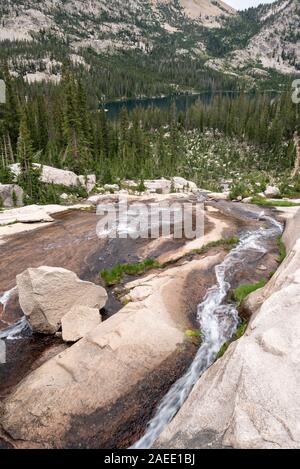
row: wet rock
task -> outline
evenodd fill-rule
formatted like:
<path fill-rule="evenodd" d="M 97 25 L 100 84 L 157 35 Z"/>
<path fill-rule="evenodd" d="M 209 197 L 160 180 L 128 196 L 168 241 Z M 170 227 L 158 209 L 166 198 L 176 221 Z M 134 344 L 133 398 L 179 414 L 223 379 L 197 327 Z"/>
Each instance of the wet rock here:
<path fill-rule="evenodd" d="M 55 334 L 59 329 L 61 325 L 61 318 L 75 305 L 85 306 L 99 310 L 106 304 L 107 296 L 105 289 L 92 283 L 80 280 L 75 273 L 61 268 L 49 267 L 29 268 L 21 274 L 17 276 L 17 283 L 19 294 L 20 305 L 32 328 L 36 332 L 47 334 Z"/>
<path fill-rule="evenodd" d="M 288 256 L 267 286 L 251 295 L 252 309 L 257 312 L 252 319 L 245 335 L 239 340 L 233 343 L 223 357 L 219 360 L 204 374 L 179 412 L 154 445 L 161 448 L 194 448 L 219 447 L 273 449 L 280 448 L 298 448 L 300 443 L 300 429 L 299 425 L 300 413 L 300 318 L 299 314 L 300 294 L 300 234 L 298 230 L 298 239 L 289 251 Z M 290 240 L 294 231 L 291 222 L 288 228 Z"/>
<path fill-rule="evenodd" d="M 98 309 L 88 307 L 79 305 L 75 305 L 68 313 L 63 316 L 61 321 L 62 325 L 62 337 L 65 342 L 75 342 L 82 338 L 97 327 L 101 322 L 101 317 Z"/>
<path fill-rule="evenodd" d="M 67 350 L 53 358 L 25 378 L 5 402 L 1 414 L 1 424 L 7 436 L 15 445 L 47 447 L 104 447 L 108 440 L 114 441 L 135 431 L 135 420 L 131 424 L 133 428 L 125 428 L 119 423 L 128 420 L 133 410 L 132 399 L 138 395 L 149 399 L 151 407 L 153 395 L 160 395 L 161 390 L 165 391 L 165 381 L 160 382 L 155 374 L 168 359 L 182 356 L 182 351 L 188 342 L 184 331 L 192 326 L 187 317 L 182 297 L 188 277 L 196 269 L 205 272 L 219 261 L 218 255 L 191 262 L 185 265 L 171 268 L 158 274 L 139 279 L 124 287 L 128 288 L 151 287 L 153 293 L 148 290 L 149 295 L 142 302 L 139 295 L 135 295 L 135 301 L 124 307 L 120 312 L 98 326 L 78 342 Z M 143 416 L 149 417 L 148 404 L 143 410 L 143 404 L 133 411 L 141 418 L 137 421 L 143 428 L 145 424 Z M 152 390 L 142 394 L 150 376 Z M 168 371 L 177 376 L 168 363 Z"/>
<path fill-rule="evenodd" d="M 0 203 L 1 201 L 3 207 L 6 208 L 15 207 L 15 206 L 19 207 L 23 206 L 23 201 L 24 193 L 23 189 L 19 186 L 14 184 L 0 184 Z"/>

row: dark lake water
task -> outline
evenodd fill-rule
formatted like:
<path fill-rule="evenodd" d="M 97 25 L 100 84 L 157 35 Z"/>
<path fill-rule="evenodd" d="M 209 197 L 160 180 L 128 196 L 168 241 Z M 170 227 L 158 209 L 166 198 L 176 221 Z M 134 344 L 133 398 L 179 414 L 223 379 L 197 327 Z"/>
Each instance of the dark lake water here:
<path fill-rule="evenodd" d="M 129 112 L 138 107 L 144 108 L 145 109 L 153 107 L 157 107 L 162 110 L 168 110 L 175 103 L 177 110 L 184 112 L 192 105 L 199 101 L 209 104 L 213 98 L 218 95 L 226 96 L 234 98 L 238 96 L 239 92 L 231 91 L 223 92 L 206 92 L 190 95 L 177 95 L 155 98 L 133 99 L 125 100 L 121 101 L 107 102 L 104 106 L 107 111 L 107 117 L 110 119 L 117 119 L 122 108 L 126 107 Z"/>

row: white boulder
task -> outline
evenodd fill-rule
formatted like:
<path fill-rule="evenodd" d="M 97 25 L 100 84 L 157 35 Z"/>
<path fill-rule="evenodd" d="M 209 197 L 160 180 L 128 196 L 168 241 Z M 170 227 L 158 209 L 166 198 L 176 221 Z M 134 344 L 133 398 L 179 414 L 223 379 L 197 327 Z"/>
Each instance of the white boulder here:
<path fill-rule="evenodd" d="M 37 268 L 30 268 L 17 276 L 17 284 L 18 288 L 20 305 L 32 328 L 36 332 L 48 334 L 55 334 L 59 329 L 61 325 L 61 320 L 64 315 L 70 311 L 73 306 L 85 306 L 99 310 L 106 305 L 107 295 L 105 289 L 92 283 L 80 280 L 75 273 L 62 268 L 50 267 L 44 266 Z"/>
<path fill-rule="evenodd" d="M 33 163 L 34 168 L 41 170 L 41 176 L 40 178 L 42 182 L 49 184 L 53 183 L 54 184 L 61 185 L 67 187 L 74 187 L 79 184 L 85 187 L 89 193 L 92 191 L 96 184 L 96 175 L 78 176 L 73 171 L 64 170 L 49 166 L 36 163 Z M 11 170 L 15 176 L 19 176 L 21 171 L 19 163 L 9 166 Z"/>
<path fill-rule="evenodd" d="M 197 186 L 194 182 L 186 180 L 185 178 L 179 177 L 173 177 L 171 181 L 172 181 L 172 184 L 176 191 L 182 192 L 185 191 L 190 192 L 194 192 L 198 190 Z"/>
<path fill-rule="evenodd" d="M 275 198 L 280 196 L 280 191 L 278 187 L 274 186 L 268 186 L 264 193 L 267 198 L 271 198 L 275 197 Z"/>

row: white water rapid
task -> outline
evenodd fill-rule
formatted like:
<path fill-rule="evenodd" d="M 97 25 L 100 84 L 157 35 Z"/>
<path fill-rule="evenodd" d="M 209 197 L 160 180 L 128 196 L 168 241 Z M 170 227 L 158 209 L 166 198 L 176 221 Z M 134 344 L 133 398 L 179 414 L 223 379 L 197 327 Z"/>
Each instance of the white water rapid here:
<path fill-rule="evenodd" d="M 258 261 L 267 251 L 264 245 L 268 239 L 282 234 L 282 225 L 271 218 L 260 214 L 260 219 L 270 223 L 269 228 L 261 228 L 256 231 L 246 233 L 241 239 L 237 247 L 230 252 L 222 263 L 215 268 L 215 272 L 217 281 L 216 285 L 209 290 L 203 302 L 198 306 L 197 317 L 202 337 L 202 343 L 194 360 L 185 375 L 178 380 L 170 389 L 160 404 L 154 417 L 150 422 L 145 435 L 131 448 L 136 449 L 147 449 L 151 447 L 158 437 L 180 409 L 184 403 L 198 380 L 207 368 L 213 364 L 221 348 L 235 333 L 240 320 L 235 305 L 226 301 L 227 295 L 231 287 L 230 282 L 234 274 L 243 269 L 248 262 Z"/>
<path fill-rule="evenodd" d="M 11 325 L 6 329 L 0 332 L 0 339 L 13 340 L 17 340 L 23 338 L 23 332 L 29 332 L 30 328 L 26 319 L 24 315 L 24 317 L 20 319 L 16 324 Z M 17 287 L 15 287 L 3 293 L 0 297 L 0 301 L 5 311 L 5 308 L 12 295 L 17 291 Z"/>

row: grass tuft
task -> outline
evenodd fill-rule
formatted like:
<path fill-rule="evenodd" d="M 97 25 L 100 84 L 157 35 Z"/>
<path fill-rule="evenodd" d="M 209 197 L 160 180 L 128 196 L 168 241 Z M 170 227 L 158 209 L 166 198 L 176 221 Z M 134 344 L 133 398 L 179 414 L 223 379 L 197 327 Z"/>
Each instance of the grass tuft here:
<path fill-rule="evenodd" d="M 264 197 L 255 196 L 254 198 L 253 196 L 251 203 L 256 205 L 272 207 L 291 207 L 300 206 L 300 204 L 285 200 L 271 200 L 263 198 Z"/>
<path fill-rule="evenodd" d="M 221 247 L 219 246 L 229 249 L 231 249 L 236 246 L 239 242 L 240 241 L 238 237 L 231 237 L 229 238 L 223 238 L 217 241 L 213 241 L 205 245 L 198 249 L 193 250 L 191 254 L 204 254 L 212 248 L 217 247 Z"/>
<path fill-rule="evenodd" d="M 107 286 L 111 286 L 120 283 L 124 275 L 125 274 L 129 275 L 136 276 L 140 275 L 144 273 L 148 270 L 154 268 L 159 268 L 161 267 L 160 263 L 153 259 L 147 259 L 142 262 L 133 264 L 118 264 L 111 269 L 106 269 L 100 272 L 101 277 Z"/>
<path fill-rule="evenodd" d="M 253 284 L 245 284 L 241 285 L 233 291 L 233 295 L 236 302 L 237 302 L 239 306 L 245 298 L 251 293 L 265 286 L 267 282 L 267 280 L 261 280 L 260 282 Z"/>
<path fill-rule="evenodd" d="M 286 247 L 282 238 L 283 237 L 279 237 L 277 241 L 279 249 L 279 255 L 278 260 L 277 258 L 279 264 L 281 264 L 283 262 L 287 255 L 287 252 Z"/>
<path fill-rule="evenodd" d="M 201 332 L 197 329 L 193 329 L 191 330 L 187 330 L 185 333 L 186 336 L 189 337 L 201 337 Z"/>

